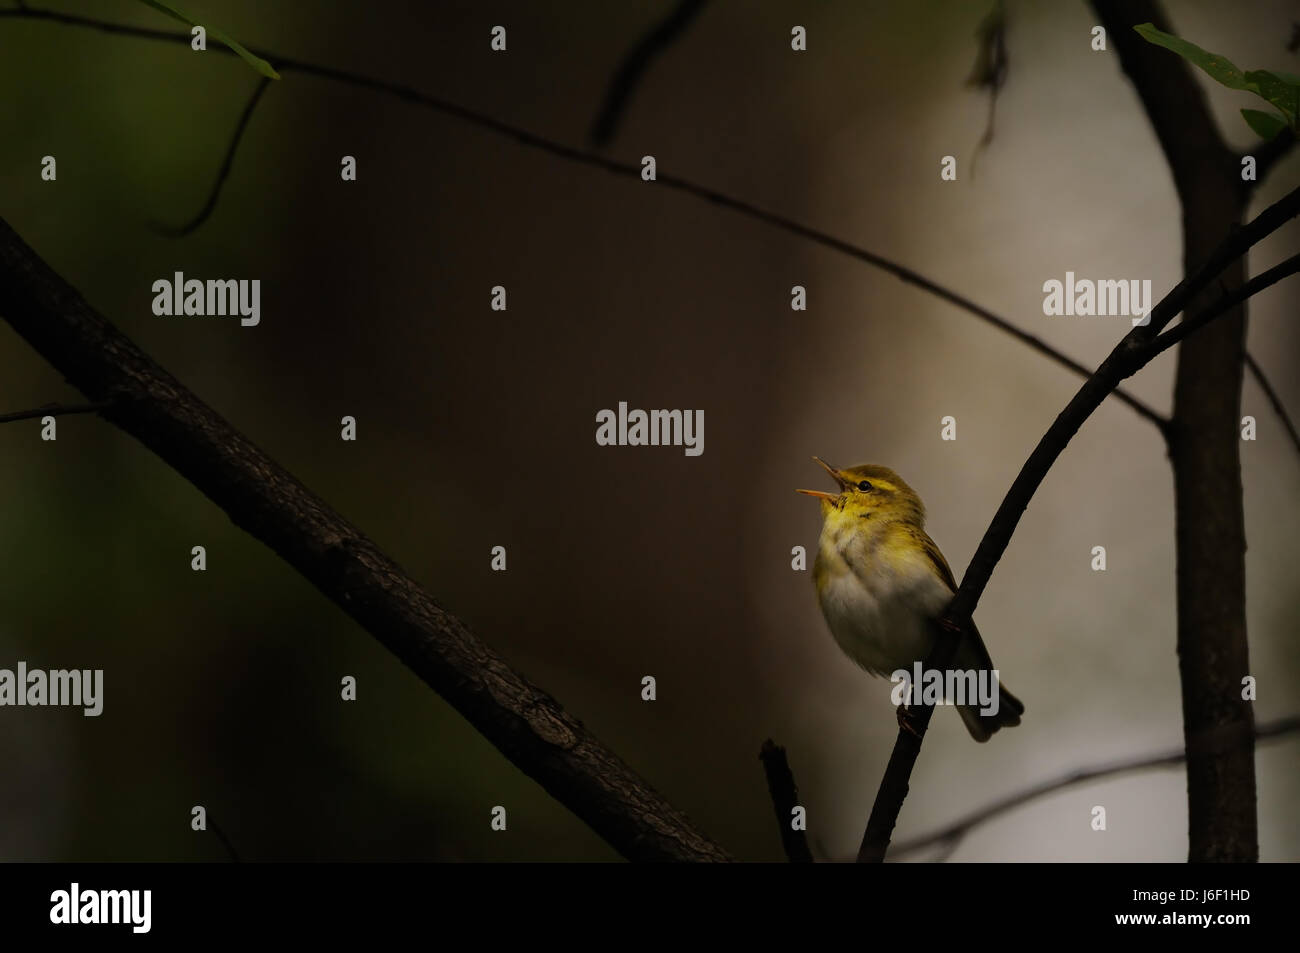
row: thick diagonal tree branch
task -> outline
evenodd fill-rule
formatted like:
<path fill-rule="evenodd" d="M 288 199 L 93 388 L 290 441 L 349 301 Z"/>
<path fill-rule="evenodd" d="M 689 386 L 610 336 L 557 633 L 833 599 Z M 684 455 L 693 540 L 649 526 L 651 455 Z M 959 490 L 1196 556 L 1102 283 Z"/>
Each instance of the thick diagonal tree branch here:
<path fill-rule="evenodd" d="M 1158 334 L 1214 281 L 1215 277 L 1257 242 L 1300 213 L 1300 189 L 1296 189 L 1259 215 L 1252 223 L 1231 233 L 1194 272 L 1177 284 L 1152 310 L 1148 325 L 1135 327 L 1118 343 L 1092 377 L 1086 381 L 1037 444 L 1004 498 L 971 561 L 957 593 L 935 628 L 935 645 L 924 664 L 926 670 L 946 670 L 952 662 L 962 633 L 1034 493 L 1076 432 L 1115 386 L 1142 368 L 1160 352 Z M 900 809 L 908 793 L 910 777 L 933 711 L 932 706 L 918 705 L 911 720 L 912 731 L 900 730 L 875 800 L 858 857 L 859 862 L 883 862 Z M 1241 743 L 1235 734 L 1224 742 Z M 1201 322 L 1200 314 L 1188 320 Z"/>
<path fill-rule="evenodd" d="M 227 513 L 233 522 L 270 547 L 373 635 L 461 713 L 508 758 L 630 860 L 723 861 L 731 859 L 545 692 L 528 682 L 428 594 L 373 543 L 151 359 L 87 303 L 0 218 L 0 316 L 91 401 L 112 401 L 104 416 L 156 453 Z"/>

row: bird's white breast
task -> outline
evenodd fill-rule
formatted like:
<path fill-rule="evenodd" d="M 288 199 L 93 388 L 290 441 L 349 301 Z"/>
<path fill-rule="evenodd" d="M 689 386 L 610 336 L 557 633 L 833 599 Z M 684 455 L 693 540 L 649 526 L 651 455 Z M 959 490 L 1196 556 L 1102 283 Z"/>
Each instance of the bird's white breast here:
<path fill-rule="evenodd" d="M 927 622 L 941 613 L 953 595 L 920 551 L 885 560 L 870 540 L 856 533 L 852 539 L 824 539 L 818 558 L 822 579 L 819 593 L 821 608 L 833 635 L 842 650 L 859 665 L 872 673 L 887 675 L 898 669 L 910 670 L 913 663 L 926 657 L 933 638 Z M 855 573 L 844 557 L 850 556 L 863 571 Z"/>

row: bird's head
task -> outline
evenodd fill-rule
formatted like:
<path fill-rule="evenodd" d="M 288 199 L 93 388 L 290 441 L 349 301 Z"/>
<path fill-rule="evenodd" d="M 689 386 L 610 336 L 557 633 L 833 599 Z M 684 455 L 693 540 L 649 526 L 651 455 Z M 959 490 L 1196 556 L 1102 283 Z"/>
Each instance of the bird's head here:
<path fill-rule="evenodd" d="M 837 469 L 815 456 L 815 461 L 830 474 L 839 486 L 838 494 L 800 488 L 796 492 L 819 498 L 824 519 L 836 514 L 841 520 L 872 520 L 909 522 L 921 527 L 924 521 L 924 507 L 918 495 L 892 470 L 884 466 L 868 464 L 846 469 Z"/>

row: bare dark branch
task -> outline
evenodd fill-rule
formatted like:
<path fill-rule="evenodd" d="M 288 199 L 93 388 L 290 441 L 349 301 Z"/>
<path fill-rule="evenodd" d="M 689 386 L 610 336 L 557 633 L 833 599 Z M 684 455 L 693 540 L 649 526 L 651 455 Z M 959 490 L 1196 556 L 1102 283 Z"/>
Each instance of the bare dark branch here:
<path fill-rule="evenodd" d="M 1300 452 L 1300 434 L 1277 393 L 1254 358 L 1247 353 L 1245 357 L 1247 366 L 1270 402 L 1275 412 L 1282 422 L 1298 452 Z"/>
<path fill-rule="evenodd" d="M 607 145 L 613 138 L 625 112 L 628 102 L 647 72 L 652 62 L 681 37 L 709 0 L 679 0 L 678 4 L 667 17 L 660 21 L 629 51 L 612 78 L 599 113 L 591 128 L 590 143 L 597 148 Z"/>
<path fill-rule="evenodd" d="M 1151 345 L 1155 353 L 1160 353 L 1178 343 L 1230 309 L 1288 276 L 1300 272 L 1300 254 L 1297 254 L 1262 273 L 1235 290 L 1224 295 L 1196 314 L 1188 317 L 1159 336 Z"/>
<path fill-rule="evenodd" d="M 209 814 L 206 819 L 207 826 L 212 831 L 227 853 L 233 863 L 242 863 L 241 859 L 230 840 L 222 829 Z"/>
<path fill-rule="evenodd" d="M 193 232 L 210 217 L 217 203 L 223 186 L 231 170 L 236 152 L 254 111 L 267 87 L 273 81 L 268 77 L 262 77 L 245 107 L 235 128 L 217 177 L 209 193 L 206 203 L 193 219 L 178 226 L 170 226 L 163 224 L 154 224 L 156 230 L 171 237 L 183 237 Z"/>
<path fill-rule="evenodd" d="M 1007 27 L 1007 15 L 1004 0 L 994 0 L 994 5 L 977 29 L 977 58 L 971 74 L 966 81 L 967 85 L 988 90 L 989 102 L 985 129 L 972 152 L 970 163 L 971 178 L 975 177 L 978 158 L 993 141 L 997 101 L 1009 71 L 1009 60 L 1006 41 Z"/>
<path fill-rule="evenodd" d="M 784 850 L 791 863 L 812 863 L 813 858 L 808 845 L 805 831 L 792 829 L 793 808 L 800 806 L 797 786 L 788 763 L 785 749 L 769 739 L 762 745 L 759 756 L 762 761 Z"/>

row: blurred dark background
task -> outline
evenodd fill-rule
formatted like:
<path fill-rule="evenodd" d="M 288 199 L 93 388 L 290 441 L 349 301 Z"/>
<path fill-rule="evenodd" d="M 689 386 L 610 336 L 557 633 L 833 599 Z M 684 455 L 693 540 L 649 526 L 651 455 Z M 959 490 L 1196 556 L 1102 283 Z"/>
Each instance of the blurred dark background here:
<path fill-rule="evenodd" d="M 371 537 L 526 676 L 543 686 L 714 838 L 744 860 L 782 856 L 757 752 L 768 735 L 788 747 L 821 858 L 854 852 L 896 731 L 887 682 L 869 679 L 838 653 L 821 620 L 808 573 L 791 571 L 791 546 L 816 546 L 818 509 L 792 489 L 825 482 L 808 457 L 891 465 L 924 496 L 933 534 L 959 577 L 1012 477 L 1079 382 L 1027 348 L 933 298 L 841 255 L 677 192 L 583 167 L 389 96 L 291 72 L 270 87 L 250 123 L 213 218 L 183 240 L 151 228 L 188 219 L 202 204 L 257 76 L 235 56 L 40 22 L 0 19 L 0 214 L 88 300 L 178 378 Z M 105 710 L 0 709 L 0 858 L 12 860 L 225 860 L 218 841 L 190 830 L 190 806 L 201 803 L 245 859 L 613 860 L 614 851 L 504 758 L 358 626 L 141 446 L 95 416 L 61 418 L 56 443 L 41 442 L 36 420 L 0 428 L 0 667 L 104 668 Z M 1124 318 L 1044 318 L 1042 282 L 1065 275 L 1151 279 L 1157 299 L 1180 277 L 1179 210 L 1163 157 L 1113 54 L 1090 51 L 1092 15 L 1083 3 L 1010 4 L 1010 73 L 975 177 L 968 162 L 987 120 L 987 95 L 966 85 L 987 3 L 763 3 L 713 2 L 643 79 L 607 152 L 751 200 L 913 266 L 1094 366 L 1126 330 Z M 1170 471 L 1156 430 L 1111 400 L 1075 439 L 1030 507 L 976 614 L 996 663 L 1028 709 L 1022 726 L 977 747 L 950 712 L 938 712 L 899 824 L 903 838 L 1070 768 L 1180 745 Z M 333 3 L 191 0 L 187 8 L 251 46 L 399 82 L 557 140 L 581 146 L 621 57 L 673 3 Z M 1187 855 L 1184 775 L 1167 769 L 1071 789 L 1007 815 L 971 834 L 953 860 L 1181 860 Z M 1300 709 L 1295 572 L 1300 463 L 1259 390 L 1247 380 L 1242 411 L 1259 419 L 1259 441 L 1243 444 L 1251 649 L 1262 722 Z M 1167 3 L 1176 31 L 1244 66 L 1300 71 L 1286 45 L 1293 3 Z M 151 282 L 179 270 L 190 277 L 262 279 L 262 322 L 153 316 Z M 595 413 L 622 400 L 640 408 L 704 408 L 706 449 L 596 447 Z M 1300 859 L 1296 741 L 1263 744 L 1258 755 L 1261 860 Z M 1252 302 L 1250 347 L 1293 412 L 1300 412 L 1295 291 L 1283 284 Z M 0 413 L 81 397 L 0 321 Z M 132 0 L 41 5 L 164 30 L 178 25 Z M 1209 88 L 1225 137 L 1242 149 L 1254 139 L 1237 112 L 1250 98 Z M 1168 409 L 1174 360 L 1168 354 L 1129 384 L 1158 409 Z M 1255 249 L 1253 273 L 1298 250 L 1294 226 Z M 1258 191 L 1256 211 L 1296 184 L 1294 155 Z M 958 156 L 959 181 L 940 182 L 940 157 Z M 358 182 L 339 181 L 340 156 L 357 156 Z M 358 418 L 358 442 L 338 439 L 343 414 Z M 508 312 L 489 310 L 490 287 L 508 288 Z M 790 51 L 792 25 L 808 27 L 808 52 Z M 489 571 L 492 546 L 508 547 L 508 571 Z M 507 26 L 508 52 L 488 49 L 493 25 Z M 792 285 L 808 287 L 808 311 L 790 311 Z M 358 678 L 358 701 L 339 701 L 342 676 Z M 940 441 L 940 417 L 957 417 L 958 441 Z M 1107 806 L 1108 832 L 1088 828 L 1094 804 Z M 1089 570 L 1094 545 L 1107 546 L 1108 572 Z M 208 547 L 208 572 L 189 569 L 195 544 Z M 490 831 L 489 811 L 507 806 L 508 831 Z M 39 179 L 45 154 L 58 158 L 57 182 Z M 658 678 L 658 701 L 639 698 L 645 674 Z"/>

